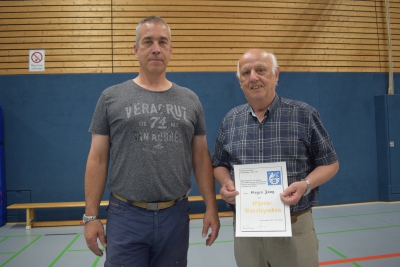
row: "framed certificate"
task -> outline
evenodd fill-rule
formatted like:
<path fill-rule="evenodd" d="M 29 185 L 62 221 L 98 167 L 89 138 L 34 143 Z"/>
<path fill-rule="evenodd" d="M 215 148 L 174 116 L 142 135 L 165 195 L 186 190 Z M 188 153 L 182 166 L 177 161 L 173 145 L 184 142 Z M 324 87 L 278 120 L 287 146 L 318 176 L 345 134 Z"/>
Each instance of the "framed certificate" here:
<path fill-rule="evenodd" d="M 288 187 L 286 166 L 286 162 L 278 162 L 274 163 L 248 164 L 238 165 L 234 165 L 235 179 L 236 190 L 240 192 L 236 197 L 236 220 L 235 229 L 236 237 L 279 237 L 292 236 L 290 213 L 290 207 L 282 202 L 279 195 Z"/>

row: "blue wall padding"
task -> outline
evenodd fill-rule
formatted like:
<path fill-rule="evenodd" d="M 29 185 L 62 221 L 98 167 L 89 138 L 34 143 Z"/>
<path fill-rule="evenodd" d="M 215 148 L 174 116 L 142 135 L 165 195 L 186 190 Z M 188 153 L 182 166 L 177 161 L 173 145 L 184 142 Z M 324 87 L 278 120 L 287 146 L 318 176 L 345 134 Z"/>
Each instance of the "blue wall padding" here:
<path fill-rule="evenodd" d="M 0 226 L 4 225 L 6 222 L 6 204 L 7 206 L 6 199 L 6 190 L 5 186 L 4 167 L 4 159 L 3 138 L 3 118 L 2 105 L 0 105 Z"/>
<path fill-rule="evenodd" d="M 1 104 L 0 106 L 0 144 L 4 143 L 3 142 L 3 109 Z"/>
<path fill-rule="evenodd" d="M 320 100 L 318 108 L 324 123 L 332 139 L 338 154 L 340 163 L 340 170 L 338 175 L 326 185 L 321 187 L 322 194 L 319 204 L 341 204 L 357 202 L 366 202 L 378 199 L 376 173 L 377 175 L 375 136 L 374 94 L 384 93 L 387 87 L 384 80 L 385 76 L 361 73 L 323 73 L 318 75 L 318 95 L 316 95 Z"/>
<path fill-rule="evenodd" d="M 47 74 L 0 76 L 0 101 L 4 110 L 4 130 L 5 170 L 7 191 L 30 190 L 32 202 L 71 201 L 84 201 L 84 176 L 86 161 L 90 146 L 91 136 L 88 130 L 92 115 L 100 93 L 109 86 L 136 77 L 137 73 L 119 73 L 117 74 L 65 74 L 55 75 Z M 277 89 L 278 95 L 307 102 L 319 110 L 323 121 L 333 141 L 340 160 L 340 171 L 333 179 L 321 187 L 319 204 L 323 205 L 378 201 L 377 158 L 374 101 L 374 96 L 385 94 L 388 86 L 386 73 L 281 73 Z M 214 141 L 222 118 L 232 107 L 247 102 L 233 72 L 220 72 L 218 73 L 170 73 L 166 76 L 177 84 L 188 87 L 197 93 L 204 106 L 208 133 L 207 137 L 209 149 L 213 151 Z M 82 211 L 70 212 L 61 211 L 55 216 L 70 219 L 80 219 Z M 52 219 L 52 213 L 38 211 L 38 219 Z M 192 213 L 205 207 L 200 202 L 191 205 Z M 193 195 L 200 194 L 192 179 L 194 186 Z M 395 84 L 400 80 L 400 75 L 394 74 Z M 106 190 L 103 199 L 108 199 L 109 190 Z M 219 208 L 224 210 L 224 203 L 219 203 Z"/>
<path fill-rule="evenodd" d="M 388 110 L 389 132 L 389 141 L 393 142 L 394 146 L 389 147 L 390 152 L 391 172 L 391 178 L 390 182 L 391 186 L 391 194 L 394 200 L 400 200 L 400 94 L 398 95 L 387 95 L 388 103 Z"/>
<path fill-rule="evenodd" d="M 379 187 L 379 199 L 383 201 L 389 201 L 400 200 L 400 120 L 400 95 L 381 95 L 375 97 L 376 128 L 377 138 L 376 142 L 377 146 L 378 181 Z M 389 142 L 394 142 L 392 147 Z"/>
<path fill-rule="evenodd" d="M 380 95 L 375 97 L 375 106 L 376 128 L 376 142 L 377 148 L 378 182 L 378 191 L 380 201 L 389 201 L 390 197 L 390 190 L 389 186 L 390 182 L 390 167 L 389 140 L 388 124 L 387 99 L 387 95 Z"/>
<path fill-rule="evenodd" d="M 7 190 L 7 196 L 6 201 L 7 205 L 9 205 L 15 203 L 30 203 L 31 201 L 31 191 L 29 190 Z M 26 213 L 24 209 L 10 209 L 12 210 L 7 210 L 7 221 L 25 221 L 26 219 Z"/>
<path fill-rule="evenodd" d="M 4 154 L 3 145 L 0 145 L 0 226 L 4 225 L 7 221 L 6 214 L 6 205 L 7 207 L 6 198 L 5 178 L 4 176 Z"/>

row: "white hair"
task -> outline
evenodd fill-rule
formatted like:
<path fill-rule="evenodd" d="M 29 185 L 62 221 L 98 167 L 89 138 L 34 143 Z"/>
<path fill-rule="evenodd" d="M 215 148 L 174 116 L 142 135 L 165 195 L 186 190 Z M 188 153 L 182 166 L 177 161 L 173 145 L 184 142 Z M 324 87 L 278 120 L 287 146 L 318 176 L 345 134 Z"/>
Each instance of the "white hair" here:
<path fill-rule="evenodd" d="M 263 54 L 265 54 L 268 58 L 268 56 L 271 57 L 272 61 L 272 71 L 275 76 L 275 74 L 279 66 L 275 55 L 273 53 L 265 52 L 264 50 Z M 237 65 L 237 71 L 236 75 L 239 79 L 240 77 L 240 70 L 239 61 L 241 60 L 238 60 Z"/>

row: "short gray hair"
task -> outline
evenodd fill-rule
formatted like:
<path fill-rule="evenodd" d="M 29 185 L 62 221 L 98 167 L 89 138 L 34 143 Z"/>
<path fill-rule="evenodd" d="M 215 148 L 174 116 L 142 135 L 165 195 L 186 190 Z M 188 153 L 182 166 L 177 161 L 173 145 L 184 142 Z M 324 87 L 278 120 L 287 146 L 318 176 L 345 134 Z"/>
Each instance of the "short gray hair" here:
<path fill-rule="evenodd" d="M 264 52 L 267 56 L 271 57 L 272 61 L 272 69 L 274 76 L 279 65 L 278 64 L 276 57 L 273 53 L 265 52 L 264 50 Z M 240 77 L 240 69 L 239 64 L 240 58 L 237 63 L 237 71 L 236 75 L 239 79 Z"/>
<path fill-rule="evenodd" d="M 161 23 L 167 26 L 170 42 L 171 40 L 171 30 L 169 26 L 161 17 L 154 15 L 141 20 L 138 24 L 136 28 L 136 45 L 138 45 L 139 44 L 140 36 L 139 37 L 140 30 L 143 24 L 146 23 Z"/>

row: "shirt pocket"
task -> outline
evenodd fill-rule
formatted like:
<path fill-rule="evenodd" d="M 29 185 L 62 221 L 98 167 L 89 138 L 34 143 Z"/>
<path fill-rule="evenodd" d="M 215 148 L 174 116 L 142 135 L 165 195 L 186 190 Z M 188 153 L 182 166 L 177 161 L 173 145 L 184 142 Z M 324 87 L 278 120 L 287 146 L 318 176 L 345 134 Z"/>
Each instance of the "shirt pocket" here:
<path fill-rule="evenodd" d="M 259 162 L 260 152 L 259 143 L 255 140 L 249 140 L 244 139 L 240 140 L 234 141 L 226 145 L 225 149 L 228 153 L 230 158 L 229 161 L 233 164 L 250 164 L 257 163 Z"/>
<path fill-rule="evenodd" d="M 301 173 L 306 172 L 311 164 L 310 159 L 309 147 L 308 143 L 304 140 L 299 138 L 283 138 L 279 140 L 275 140 L 274 152 L 272 153 L 279 155 L 279 161 L 285 161 L 287 166 L 287 176 L 296 176 Z"/>

